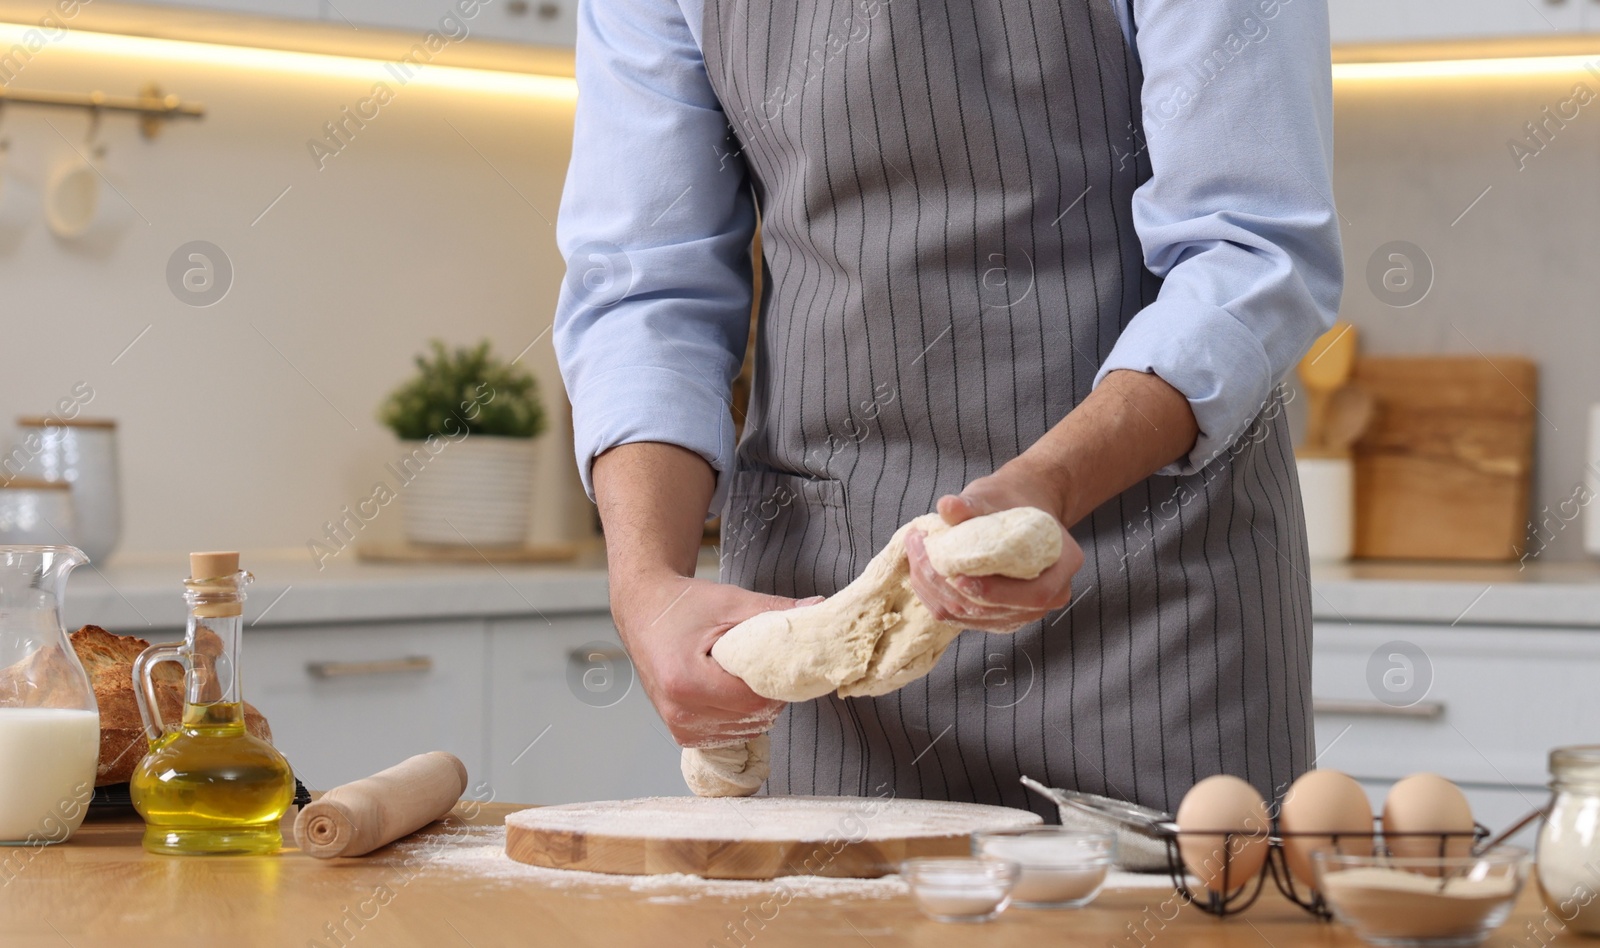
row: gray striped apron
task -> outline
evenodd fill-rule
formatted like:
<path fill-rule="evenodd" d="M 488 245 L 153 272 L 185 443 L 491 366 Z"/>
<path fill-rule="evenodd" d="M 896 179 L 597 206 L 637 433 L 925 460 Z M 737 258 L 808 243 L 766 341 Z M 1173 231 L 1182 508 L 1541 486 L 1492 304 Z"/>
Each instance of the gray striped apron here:
<path fill-rule="evenodd" d="M 723 580 L 787 597 L 832 593 L 848 582 L 900 524 L 1026 449 L 1089 393 L 1096 370 L 1132 316 L 1155 298 L 1160 283 L 1145 269 L 1131 217 L 1132 192 L 1151 174 L 1140 134 L 1139 73 L 1109 0 L 706 0 L 702 46 L 709 78 L 729 118 L 730 138 L 754 189 L 762 221 L 764 278 L 752 399 L 731 482 L 721 554 Z M 1231 772 L 1278 796 L 1309 763 L 1310 614 L 1302 508 L 1278 395 L 1245 438 L 1196 475 L 1152 477 L 1103 505 L 1072 530 L 1087 554 L 1070 607 L 1008 637 L 965 632 L 928 677 L 884 698 L 824 699 L 789 708 L 774 730 L 772 793 L 884 795 L 997 803 L 1049 811 L 1018 784 L 1019 775 L 1172 810 L 1196 779 Z"/>

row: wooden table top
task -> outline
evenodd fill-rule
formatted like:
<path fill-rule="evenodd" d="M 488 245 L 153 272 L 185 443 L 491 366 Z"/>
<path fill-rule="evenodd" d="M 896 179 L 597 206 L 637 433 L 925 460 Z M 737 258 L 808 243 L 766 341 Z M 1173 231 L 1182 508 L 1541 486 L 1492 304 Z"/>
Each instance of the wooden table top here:
<path fill-rule="evenodd" d="M 1110 889 L 1084 910 L 1057 912 L 1011 909 L 987 925 L 951 925 L 925 920 L 907 898 L 845 900 L 799 897 L 779 906 L 762 897 L 729 899 L 718 896 L 654 898 L 616 886 L 551 886 L 503 875 L 487 878 L 459 865 L 431 865 L 416 856 L 418 845 L 483 847 L 491 836 L 470 828 L 497 825 L 518 806 L 490 804 L 467 819 L 459 811 L 407 848 L 389 847 L 363 859 L 318 861 L 290 848 L 273 857 L 180 858 L 149 855 L 140 846 L 141 825 L 136 818 L 92 819 L 66 844 L 37 849 L 0 847 L 0 943 L 10 948 L 160 945 L 241 948 L 248 946 L 384 946 L 428 948 L 512 946 L 736 946 L 725 926 L 748 920 L 747 948 L 834 944 L 869 948 L 1070 944 L 1134 946 L 1343 946 L 1360 944 L 1346 929 L 1314 920 L 1268 886 L 1257 904 L 1241 916 L 1219 921 L 1187 906 L 1180 910 L 1170 890 Z M 1513 917 L 1490 944 L 1542 944 L 1526 937 L 1527 923 L 1541 919 L 1543 908 L 1530 884 Z M 1600 942 L 1564 937 L 1555 944 L 1594 945 Z M 1139 940 L 1128 926 L 1148 932 Z"/>

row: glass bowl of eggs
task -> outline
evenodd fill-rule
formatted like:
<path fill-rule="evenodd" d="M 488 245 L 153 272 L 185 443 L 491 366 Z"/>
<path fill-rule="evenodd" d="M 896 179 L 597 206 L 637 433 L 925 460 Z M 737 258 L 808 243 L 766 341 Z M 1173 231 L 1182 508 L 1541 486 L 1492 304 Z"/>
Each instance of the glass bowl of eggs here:
<path fill-rule="evenodd" d="M 1356 855 L 1319 851 L 1312 855 L 1320 893 L 1338 921 L 1352 929 L 1364 942 L 1384 948 L 1472 948 L 1485 942 L 1492 931 L 1505 922 L 1529 874 L 1531 861 L 1525 848 L 1502 846 L 1478 855 L 1394 856 L 1387 853 Z"/>

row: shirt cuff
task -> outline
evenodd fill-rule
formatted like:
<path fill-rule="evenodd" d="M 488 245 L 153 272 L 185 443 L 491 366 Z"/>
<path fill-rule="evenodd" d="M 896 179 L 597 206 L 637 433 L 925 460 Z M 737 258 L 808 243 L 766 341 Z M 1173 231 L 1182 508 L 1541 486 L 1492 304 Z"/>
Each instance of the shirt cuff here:
<path fill-rule="evenodd" d="M 611 448 L 627 443 L 656 442 L 671 444 L 693 451 L 710 463 L 716 474 L 716 490 L 706 517 L 722 510 L 733 460 L 734 432 L 728 393 L 711 390 L 703 381 L 664 368 L 648 366 L 627 366 L 605 371 L 571 396 L 576 457 L 583 486 L 591 500 L 595 499 L 591 468 L 595 457 Z"/>
<path fill-rule="evenodd" d="M 1095 387 L 1112 371 L 1124 369 L 1155 374 L 1187 398 L 1200 431 L 1191 453 L 1156 472 L 1163 475 L 1188 475 L 1202 469 L 1236 441 L 1265 407 L 1277 381 L 1260 340 L 1226 309 L 1191 302 L 1158 300 L 1132 318 L 1094 378 Z"/>

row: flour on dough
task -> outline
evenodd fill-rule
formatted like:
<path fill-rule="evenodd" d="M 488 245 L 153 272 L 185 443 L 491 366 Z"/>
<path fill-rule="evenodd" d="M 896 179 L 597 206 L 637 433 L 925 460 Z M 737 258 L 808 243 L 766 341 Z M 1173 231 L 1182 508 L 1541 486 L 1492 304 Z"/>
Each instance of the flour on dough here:
<path fill-rule="evenodd" d="M 948 526 L 938 514 L 926 514 L 901 527 L 854 581 L 820 604 L 759 614 L 734 627 L 714 644 L 711 655 L 762 697 L 790 702 L 810 700 L 836 691 L 842 697 L 883 695 L 928 674 L 962 629 L 935 619 L 910 586 L 905 538 L 912 529 L 923 531 L 931 563 L 944 575 L 1002 575 L 1025 579 L 1036 577 L 1060 557 L 1060 528 L 1054 517 L 1036 508 L 1018 508 Z M 726 748 L 709 751 L 686 749 L 681 768 L 698 795 L 747 795 L 759 789 L 760 781 L 740 792 L 751 781 L 723 770 L 745 762 Z M 723 792 L 702 793 L 695 782 Z"/>
<path fill-rule="evenodd" d="M 943 576 L 1003 576 L 1026 580 L 1033 579 L 1059 559 L 1062 549 L 1061 527 L 1054 517 L 1037 508 L 1023 507 L 969 520 L 928 539 L 926 549 L 930 564 Z"/>

